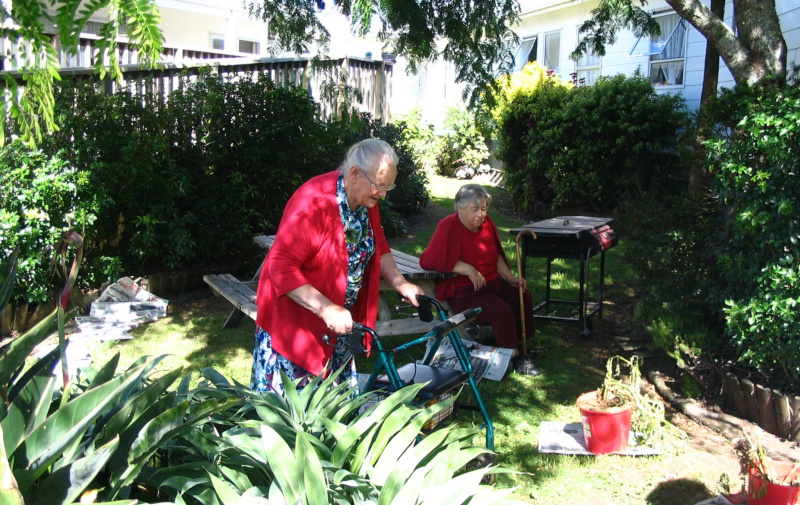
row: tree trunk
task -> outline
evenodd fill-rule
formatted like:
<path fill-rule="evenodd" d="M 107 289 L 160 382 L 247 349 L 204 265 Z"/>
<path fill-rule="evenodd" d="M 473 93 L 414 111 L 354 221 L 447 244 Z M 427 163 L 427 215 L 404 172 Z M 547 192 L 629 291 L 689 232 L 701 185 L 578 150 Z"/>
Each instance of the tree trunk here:
<path fill-rule="evenodd" d="M 708 137 L 711 125 L 709 119 L 708 100 L 716 95 L 719 78 L 719 53 L 711 42 L 707 38 L 705 55 L 703 84 L 697 120 L 697 135 L 695 141 L 695 149 L 689 176 L 689 196 L 697 202 L 705 196 L 708 185 L 709 174 L 705 169 L 706 150 L 703 143 Z M 725 0 L 711 0 L 711 13 L 719 19 L 724 19 Z"/>
<path fill-rule="evenodd" d="M 752 85 L 767 77 L 780 82 L 786 80 L 787 48 L 781 29 L 774 0 L 734 0 L 734 16 L 736 21 L 737 33 L 724 23 L 723 18 L 716 15 L 698 0 L 666 0 L 669 5 L 683 18 L 693 25 L 714 47 L 725 62 L 736 82 L 742 84 Z"/>

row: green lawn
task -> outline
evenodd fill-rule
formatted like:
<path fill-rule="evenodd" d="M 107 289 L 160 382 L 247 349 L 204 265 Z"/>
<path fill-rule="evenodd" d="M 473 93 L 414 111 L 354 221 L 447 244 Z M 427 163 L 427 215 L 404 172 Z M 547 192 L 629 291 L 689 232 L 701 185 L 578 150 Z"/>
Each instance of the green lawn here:
<path fill-rule="evenodd" d="M 585 457 L 539 454 L 537 450 L 539 426 L 542 421 L 580 422 L 575 400 L 580 394 L 599 386 L 605 373 L 605 360 L 612 352 L 608 341 L 587 341 L 578 335 L 577 326 L 537 321 L 537 341 L 528 345 L 541 345 L 548 351 L 545 357 L 537 358 L 536 364 L 543 372 L 539 377 L 524 377 L 513 373 L 499 382 L 484 380 L 478 385 L 495 427 L 495 448 L 502 466 L 520 471 L 516 475 L 500 477 L 498 486 L 516 487 L 515 496 L 524 501 L 539 504 L 670 504 L 691 505 L 725 490 L 721 483 L 732 482 L 736 491 L 739 486 L 738 467 L 705 450 L 672 439 L 662 448 L 665 454 L 655 457 Z M 208 298 L 192 304 L 172 307 L 168 317 L 135 330 L 135 340 L 94 347 L 92 353 L 102 363 L 114 352 L 122 352 L 122 363 L 129 363 L 144 354 L 171 354 L 165 365 L 171 367 L 182 366 L 194 374 L 203 367 L 212 367 L 231 379 L 244 383 L 249 382 L 253 333 L 253 322 L 247 319 L 235 330 L 220 329 L 230 308 L 224 303 Z M 627 303 L 635 296 L 636 280 L 624 261 L 626 244 L 624 238 L 618 246 L 608 252 L 606 264 L 606 318 L 597 324 L 608 324 L 618 304 Z M 574 262 L 555 261 L 553 272 L 554 297 L 568 299 L 577 298 L 578 270 Z M 462 182 L 431 176 L 431 207 L 441 206 L 440 217 L 452 211 L 453 197 Z M 408 237 L 390 241 L 393 247 L 415 255 L 421 254 L 437 223 L 431 221 Z M 512 268 L 516 270 L 515 238 L 507 231 L 524 223 L 490 208 L 490 213 L 498 225 Z M 531 262 L 528 267 L 528 281 L 536 301 L 544 295 L 544 261 Z M 483 422 L 479 413 L 461 409 L 455 422 L 479 425 Z M 490 188 L 497 204 L 506 197 L 500 188 Z M 590 279 L 596 283 L 598 262 L 593 261 Z M 471 403 L 471 392 L 465 388 L 461 401 Z M 367 362 L 359 361 L 359 370 L 369 370 Z"/>

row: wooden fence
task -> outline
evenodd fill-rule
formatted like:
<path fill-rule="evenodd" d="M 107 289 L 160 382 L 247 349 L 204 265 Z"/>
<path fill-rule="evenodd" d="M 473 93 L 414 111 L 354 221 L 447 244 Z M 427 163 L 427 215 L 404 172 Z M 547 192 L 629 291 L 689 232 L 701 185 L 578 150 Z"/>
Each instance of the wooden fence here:
<path fill-rule="evenodd" d="M 160 94 L 163 99 L 180 84 L 180 75 L 186 75 L 191 79 L 199 74 L 201 67 L 211 67 L 221 75 L 232 77 L 238 75 L 267 73 L 272 81 L 281 86 L 303 86 L 320 105 L 320 115 L 323 120 L 339 113 L 342 105 L 347 103 L 360 112 L 369 112 L 374 119 L 390 120 L 390 96 L 393 62 L 354 57 L 347 57 L 315 61 L 308 58 L 241 58 L 208 51 L 193 51 L 176 48 L 165 48 L 158 69 L 145 69 L 140 65 L 136 48 L 120 42 L 117 49 L 123 72 L 121 84 L 108 78 L 103 81 L 103 90 L 111 93 L 124 89 L 136 94 L 143 94 L 149 91 Z M 90 79 L 98 79 L 93 70 L 97 55 L 91 40 L 82 40 L 76 55 L 60 50 L 61 75 Z M 11 63 L 16 58 L 0 57 L 0 73 L 14 75 L 22 85 L 21 75 Z M 360 101 L 354 97 L 353 90 L 357 90 L 361 97 Z"/>

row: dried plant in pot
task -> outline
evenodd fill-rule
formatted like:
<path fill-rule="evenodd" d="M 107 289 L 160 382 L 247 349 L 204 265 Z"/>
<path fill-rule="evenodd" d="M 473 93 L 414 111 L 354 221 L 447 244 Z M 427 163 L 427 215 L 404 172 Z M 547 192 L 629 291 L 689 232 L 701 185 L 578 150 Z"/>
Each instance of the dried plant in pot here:
<path fill-rule="evenodd" d="M 597 455 L 625 451 L 628 447 L 630 434 L 632 428 L 637 445 L 654 445 L 663 440 L 668 430 L 683 438 L 683 433 L 666 420 L 664 404 L 658 399 L 650 397 L 642 391 L 641 363 L 643 359 L 639 356 L 634 356 L 629 359 L 619 356 L 613 356 L 606 362 L 606 375 L 600 388 L 583 394 L 577 399 L 576 403 L 581 412 L 582 423 L 587 449 Z"/>
<path fill-rule="evenodd" d="M 743 472 L 747 477 L 748 505 L 791 505 L 800 504 L 800 462 L 783 461 L 770 458 L 758 439 L 743 431 L 743 437 L 736 440 L 734 444 Z"/>

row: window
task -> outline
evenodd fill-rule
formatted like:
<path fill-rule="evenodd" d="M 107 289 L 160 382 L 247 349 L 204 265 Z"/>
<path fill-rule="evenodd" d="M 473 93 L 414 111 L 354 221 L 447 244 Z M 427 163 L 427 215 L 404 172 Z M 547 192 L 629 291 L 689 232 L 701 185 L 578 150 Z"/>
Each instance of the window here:
<path fill-rule="evenodd" d="M 576 63 L 576 70 L 575 79 L 577 85 L 593 85 L 596 81 L 600 74 L 600 68 L 601 58 L 592 52 L 586 52 Z M 579 30 L 578 33 L 578 42 L 580 43 L 583 37 Z"/>
<path fill-rule="evenodd" d="M 559 68 L 560 54 L 560 32 L 552 32 L 545 35 L 544 60 L 544 64 L 548 70 L 556 70 Z"/>
<path fill-rule="evenodd" d="M 533 35 L 532 37 L 524 38 L 521 42 L 520 46 L 515 56 L 514 67 L 512 72 L 520 72 L 526 63 L 538 61 L 537 60 L 538 43 L 537 45 L 538 37 Z"/>
<path fill-rule="evenodd" d="M 212 49 L 217 50 L 225 50 L 225 43 L 224 36 L 220 34 L 210 34 L 211 41 L 211 45 Z"/>
<path fill-rule="evenodd" d="M 418 72 L 411 80 L 411 87 L 409 95 L 410 95 L 412 102 L 417 103 L 421 101 L 425 101 L 427 99 L 428 77 L 427 65 L 418 68 Z"/>
<path fill-rule="evenodd" d="M 247 40 L 239 39 L 238 44 L 238 48 L 240 53 L 256 54 L 260 54 L 260 46 L 259 42 L 251 41 Z"/>
<path fill-rule="evenodd" d="M 686 39 L 686 32 L 685 21 L 675 13 L 660 15 L 656 13 L 654 17 L 661 29 L 661 35 L 650 37 L 647 44 L 645 36 L 639 39 L 631 52 L 631 56 L 640 55 L 646 55 L 650 57 L 650 76 L 653 86 L 682 85 L 684 72 Z"/>

